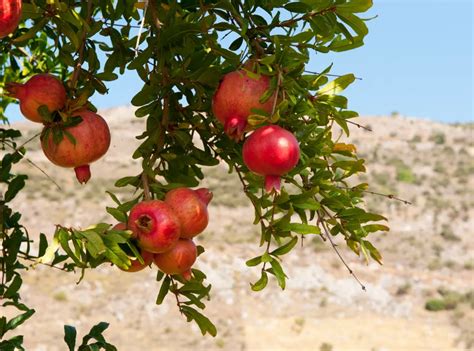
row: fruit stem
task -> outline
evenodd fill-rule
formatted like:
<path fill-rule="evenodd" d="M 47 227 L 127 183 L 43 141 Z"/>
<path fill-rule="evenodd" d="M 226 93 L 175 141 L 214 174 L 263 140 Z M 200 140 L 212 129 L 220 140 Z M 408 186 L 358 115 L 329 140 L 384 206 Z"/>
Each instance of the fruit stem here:
<path fill-rule="evenodd" d="M 87 163 L 87 165 L 84 165 L 74 168 L 76 175 L 76 177 L 80 184 L 84 184 L 88 182 L 88 181 L 91 177 L 90 167 Z"/>
<path fill-rule="evenodd" d="M 237 142 L 243 139 L 243 134 L 245 129 L 247 125 L 247 121 L 245 119 L 238 116 L 231 116 L 225 121 L 224 126 L 225 133 L 229 136 L 229 138 Z"/>
<path fill-rule="evenodd" d="M 281 180 L 280 176 L 272 175 L 266 175 L 265 178 L 265 189 L 267 193 L 272 193 L 270 192 L 274 191 L 277 193 L 281 192 L 280 191 L 281 185 Z"/>

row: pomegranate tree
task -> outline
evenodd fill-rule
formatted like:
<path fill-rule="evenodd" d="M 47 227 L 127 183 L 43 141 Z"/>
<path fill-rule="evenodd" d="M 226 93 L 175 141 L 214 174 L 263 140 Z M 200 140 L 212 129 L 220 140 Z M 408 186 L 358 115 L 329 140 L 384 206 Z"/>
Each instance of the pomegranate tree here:
<path fill-rule="evenodd" d="M 267 125 L 259 128 L 252 133 L 246 140 L 243 147 L 243 160 L 247 167 L 254 173 L 264 176 L 265 190 L 270 193 L 273 190 L 280 191 L 281 176 L 292 170 L 298 162 L 300 154 L 298 142 L 295 136 L 290 132 L 276 125 Z"/>
<path fill-rule="evenodd" d="M 23 115 L 28 119 L 34 122 L 43 123 L 47 122 L 39 111 L 40 106 L 44 106 L 47 107 L 49 113 L 52 113 L 63 108 L 66 102 L 66 91 L 61 81 L 52 75 L 48 74 L 39 74 L 30 78 L 25 84 L 17 83 L 11 83 L 7 84 L 6 89 L 9 96 L 19 100 L 20 108 Z"/>
<path fill-rule="evenodd" d="M 0 39 L 5 37 L 14 31 L 17 27 L 20 21 L 22 12 L 22 0 L 0 0 Z"/>
<path fill-rule="evenodd" d="M 231 72 L 223 77 L 212 99 L 212 111 L 217 118 L 224 126 L 225 133 L 232 139 L 238 141 L 242 139 L 247 123 L 248 118 L 252 113 L 252 109 L 256 109 L 261 110 L 270 115 L 277 98 L 275 92 L 264 102 L 260 101 L 263 95 L 270 87 L 270 77 L 265 75 L 259 75 L 258 78 L 250 77 L 245 69 L 237 71 Z"/>
<path fill-rule="evenodd" d="M 187 188 L 176 188 L 167 193 L 164 200 L 173 210 L 181 225 L 181 238 L 187 238 L 189 239 L 199 234 L 207 227 L 209 219 L 207 207 L 213 196 L 212 192 L 205 188 L 194 190 Z"/>
<path fill-rule="evenodd" d="M 81 110 L 77 119 L 73 112 L 115 87 L 109 83 L 130 69 L 143 83 L 142 90 L 133 92 L 123 86 L 115 86 L 129 94 L 135 115 L 145 123 L 124 122 L 127 132 L 135 131 L 140 144 L 132 155 L 121 155 L 122 160 L 139 161 L 115 185 L 122 188 L 118 197 L 109 191 L 114 204 L 105 210 L 119 222 L 127 222 L 133 234 L 110 230 L 108 223 L 97 223 L 85 229 L 57 225 L 54 240 L 47 249 L 49 237 L 41 235 L 39 245 L 29 245 L 31 237 L 20 222 L 21 216 L 9 204 L 26 183 L 26 175 L 17 173 L 15 167 L 24 156 L 23 138 L 7 124 L 0 128 L 1 169 L 0 178 L 4 223 L 0 239 L 2 245 L 0 295 L 14 312 L 0 320 L 0 350 L 15 347 L 21 350 L 22 336 L 8 334 L 33 314 L 33 309 L 27 310 L 20 300 L 21 270 L 34 260 L 68 271 L 86 271 L 108 261 L 121 268 L 129 267 L 132 248 L 156 253 L 155 260 L 164 270 L 157 272 L 157 305 L 167 296 L 175 300 L 181 314 L 197 323 L 203 334 L 216 335 L 216 328 L 200 311 L 206 307 L 203 301 L 210 295 L 205 273 L 194 267 L 189 282 L 171 275 L 177 272 L 189 280 L 196 249 L 190 239 L 204 229 L 209 221 L 205 205 L 210 194 L 200 190 L 171 193 L 165 202 L 167 191 L 179 187 L 197 187 L 208 174 L 208 167 L 225 165 L 240 183 L 239 187 L 254 210 L 253 222 L 260 230 L 260 252 L 246 263 L 258 270 L 260 278 L 250 286 L 257 292 L 273 282 L 285 289 L 287 274 L 283 265 L 296 260 L 284 260 L 302 239 L 301 235 L 316 234 L 337 250 L 337 244 L 344 243 L 357 254 L 381 262 L 381 255 L 367 237 L 369 233 L 389 228 L 372 222 L 385 220 L 382 216 L 369 212 L 361 205 L 364 194 L 375 193 L 366 183 L 356 184 L 350 176 L 365 171 L 364 160 L 357 156 L 355 145 L 333 141 L 331 130 L 338 125 L 348 134 L 356 112 L 348 110 L 348 101 L 340 93 L 356 79 L 352 73 L 332 78 L 331 67 L 319 66 L 325 60 L 311 60 L 312 53 L 340 52 L 363 45 L 368 26 L 359 14 L 371 7 L 372 0 L 266 1 L 23 1 L 23 26 L 10 36 L 18 20 L 21 2 L 0 0 L 0 93 L 17 97 L 25 117 L 47 124 L 40 141 L 46 155 L 58 165 L 75 168 L 78 181 L 85 182 L 90 176 L 89 164 L 105 153 L 110 142 L 110 134 L 104 121 L 91 111 Z M 34 88 L 37 72 L 60 72 L 67 85 L 47 76 Z M 226 174 L 215 181 L 215 193 L 230 193 Z M 12 99 L 0 99 L 0 121 L 6 121 Z M 287 127 L 268 126 L 254 131 L 243 145 L 232 141 L 244 139 L 244 133 L 271 122 Z M 65 328 L 69 348 L 86 349 L 87 345 L 74 345 L 71 328 Z M 278 191 L 282 175 L 293 187 Z M 251 172 L 264 176 L 268 193 L 262 190 L 261 177 Z M 250 251 L 243 250 L 239 259 L 244 259 Z M 212 255 L 219 255 L 210 245 Z"/>
<path fill-rule="evenodd" d="M 193 241 L 189 239 L 180 239 L 173 248 L 166 252 L 154 255 L 154 261 L 155 263 L 161 271 L 167 274 L 184 274 L 185 279 L 189 280 L 190 276 L 190 269 L 196 260 L 197 256 L 197 248 Z"/>
<path fill-rule="evenodd" d="M 179 238 L 180 234 L 180 224 L 177 217 L 169 206 L 164 202 L 160 200 L 149 200 L 141 202 L 134 206 L 130 212 L 128 223 L 128 228 L 133 232 L 133 236 L 137 241 L 138 245 L 144 250 L 154 253 L 160 253 L 168 251 L 175 245 Z"/>
<path fill-rule="evenodd" d="M 105 120 L 99 115 L 86 109 L 82 109 L 73 113 L 74 117 L 78 116 L 82 119 L 78 124 L 67 127 L 48 126 L 44 128 L 41 138 L 41 145 L 44 153 L 49 160 L 56 165 L 68 168 L 74 168 L 77 180 L 82 184 L 87 182 L 91 176 L 90 168 L 89 164 L 101 158 L 107 151 L 110 145 L 111 140 L 109 128 Z M 54 136 L 59 134 L 61 136 L 58 143 L 56 136 Z"/>

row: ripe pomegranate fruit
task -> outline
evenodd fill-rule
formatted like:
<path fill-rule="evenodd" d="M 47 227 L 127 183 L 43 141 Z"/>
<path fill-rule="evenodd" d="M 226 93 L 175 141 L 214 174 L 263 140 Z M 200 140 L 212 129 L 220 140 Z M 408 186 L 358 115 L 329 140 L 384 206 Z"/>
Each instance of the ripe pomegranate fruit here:
<path fill-rule="evenodd" d="M 188 281 L 191 277 L 190 269 L 196 260 L 197 256 L 197 248 L 193 241 L 189 239 L 180 239 L 172 249 L 164 253 L 154 255 L 154 261 L 160 270 L 167 274 L 183 274 L 183 277 Z"/>
<path fill-rule="evenodd" d="M 97 160 L 106 153 L 110 145 L 110 132 L 106 122 L 100 115 L 88 110 L 84 109 L 76 112 L 73 116 L 79 116 L 83 119 L 79 124 L 69 127 L 65 127 L 65 131 L 74 137 L 75 144 L 64 135 L 61 141 L 57 144 L 55 143 L 52 130 L 45 135 L 47 127 L 43 130 L 41 141 L 43 151 L 47 158 L 53 163 L 59 166 L 69 168 L 74 168 L 78 181 L 82 184 L 87 182 L 91 176 L 90 168 L 89 164 Z"/>
<path fill-rule="evenodd" d="M 181 238 L 185 238 L 190 239 L 203 231 L 208 226 L 208 217 L 207 204 L 211 201 L 213 194 L 207 188 L 202 188 L 195 190 L 187 188 L 176 188 L 167 193 L 164 200 L 173 210 L 173 211 L 180 221 L 181 227 Z"/>
<path fill-rule="evenodd" d="M 138 245 L 144 250 L 154 253 L 161 253 L 170 250 L 178 241 L 180 234 L 180 224 L 178 219 L 169 206 L 165 202 L 158 200 L 151 200 L 141 202 L 134 206 L 130 213 L 128 221 L 128 228 L 132 231 L 134 236 L 137 240 Z"/>
<path fill-rule="evenodd" d="M 251 109 L 257 109 L 262 110 L 269 114 L 271 113 L 276 97 L 275 93 L 267 100 L 263 104 L 258 101 L 269 88 L 270 84 L 270 77 L 262 75 L 256 80 L 248 76 L 245 70 L 240 70 L 226 74 L 221 81 L 213 97 L 212 104 L 212 111 L 219 121 L 224 124 L 225 133 L 233 140 L 238 141 L 242 139 L 247 123 L 248 116 L 252 113 Z"/>
<path fill-rule="evenodd" d="M 144 268 L 148 266 L 152 263 L 154 258 L 154 254 L 146 251 L 144 250 L 140 250 L 140 253 L 143 259 L 144 263 L 142 264 L 137 258 L 133 256 L 129 256 L 131 261 L 131 265 L 128 269 L 124 269 L 120 267 L 117 267 L 123 271 L 128 272 L 135 272 L 143 270 Z M 124 223 L 117 223 L 113 228 L 113 229 L 120 230 L 126 230 L 128 229 L 126 224 Z M 121 245 L 123 244 L 118 244 Z"/>
<path fill-rule="evenodd" d="M 38 108 L 43 105 L 47 107 L 50 113 L 54 112 L 63 108 L 66 102 L 66 91 L 61 81 L 55 77 L 49 74 L 38 74 L 29 79 L 25 84 L 17 83 L 10 83 L 6 85 L 7 94 L 11 97 L 19 99 L 21 113 L 28 119 L 34 122 L 43 123 L 45 122 L 43 118 L 38 111 Z"/>
<path fill-rule="evenodd" d="M 268 193 L 275 189 L 278 193 L 281 181 L 280 176 L 288 172 L 294 168 L 298 162 L 300 154 L 298 142 L 294 135 L 290 132 L 276 125 L 270 125 L 261 127 L 256 130 L 248 137 L 243 146 L 243 158 L 244 162 L 251 171 L 260 175 L 265 176 L 265 188 Z"/>
<path fill-rule="evenodd" d="M 15 30 L 20 22 L 22 9 L 22 0 L 0 0 L 0 39 L 7 36 Z"/>

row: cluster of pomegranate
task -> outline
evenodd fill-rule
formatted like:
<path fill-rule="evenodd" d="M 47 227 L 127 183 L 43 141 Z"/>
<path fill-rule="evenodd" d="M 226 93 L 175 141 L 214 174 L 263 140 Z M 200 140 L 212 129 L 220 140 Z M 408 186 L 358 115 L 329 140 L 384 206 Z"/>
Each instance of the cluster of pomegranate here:
<path fill-rule="evenodd" d="M 0 0 L 0 39 L 5 37 L 14 32 L 18 25 L 20 21 L 22 12 L 22 0 Z"/>
<path fill-rule="evenodd" d="M 52 75 L 48 74 L 37 74 L 29 79 L 25 84 L 17 83 L 7 83 L 6 90 L 8 95 L 19 100 L 20 110 L 25 117 L 33 122 L 45 124 L 41 139 L 41 146 L 46 157 L 54 164 L 61 167 L 74 168 L 78 181 L 82 184 L 87 182 L 91 176 L 89 164 L 97 160 L 106 153 L 110 145 L 110 132 L 106 121 L 99 115 L 84 107 L 67 113 L 71 117 L 81 117 L 81 123 L 68 125 L 67 121 L 46 120 L 40 112 L 41 108 L 47 108 L 47 112 L 53 116 L 56 112 L 65 108 L 67 99 L 66 89 L 61 81 Z M 59 130 L 62 134 L 62 138 L 58 141 L 54 134 Z"/>
<path fill-rule="evenodd" d="M 260 98 L 270 87 L 270 77 L 262 75 L 255 79 L 249 76 L 246 69 L 244 69 L 226 74 L 221 81 L 212 101 L 212 109 L 214 114 L 223 125 L 225 133 L 232 139 L 236 141 L 242 140 L 247 127 L 248 118 L 251 114 L 252 109 L 263 110 L 266 114 L 271 114 L 278 98 L 275 93 L 265 102 L 260 102 Z M 276 125 L 266 125 L 255 130 L 245 141 L 243 147 L 243 160 L 247 167 L 253 172 L 264 177 L 264 185 L 267 192 L 280 191 L 281 183 L 281 176 L 292 170 L 299 161 L 300 151 L 297 139 L 292 133 Z"/>
<path fill-rule="evenodd" d="M 127 272 L 135 272 L 143 269 L 154 262 L 163 273 L 181 275 L 188 281 L 191 277 L 191 268 L 197 257 L 197 249 L 192 239 L 206 228 L 209 221 L 207 207 L 212 198 L 212 194 L 206 187 L 195 190 L 183 187 L 174 189 L 168 192 L 163 200 L 150 200 L 140 202 L 131 209 L 127 224 L 121 223 L 113 228 L 122 230 L 127 229 L 132 230 L 132 237 L 140 248 L 143 264 L 131 257 L 132 264 Z"/>

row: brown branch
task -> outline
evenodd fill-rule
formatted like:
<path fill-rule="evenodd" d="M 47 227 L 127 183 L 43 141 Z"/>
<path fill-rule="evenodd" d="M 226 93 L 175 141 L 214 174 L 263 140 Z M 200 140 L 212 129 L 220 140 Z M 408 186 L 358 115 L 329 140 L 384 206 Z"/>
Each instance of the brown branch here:
<path fill-rule="evenodd" d="M 141 177 L 144 193 L 144 197 L 145 201 L 147 201 L 151 200 L 151 195 L 149 185 L 148 175 L 144 172 L 142 172 Z"/>
<path fill-rule="evenodd" d="M 157 29 L 159 31 L 160 31 L 163 24 L 159 19 L 157 14 L 156 7 L 156 1 L 154 0 L 149 0 L 150 4 L 149 3 L 150 10 L 151 16 L 152 14 L 153 23 Z"/>

